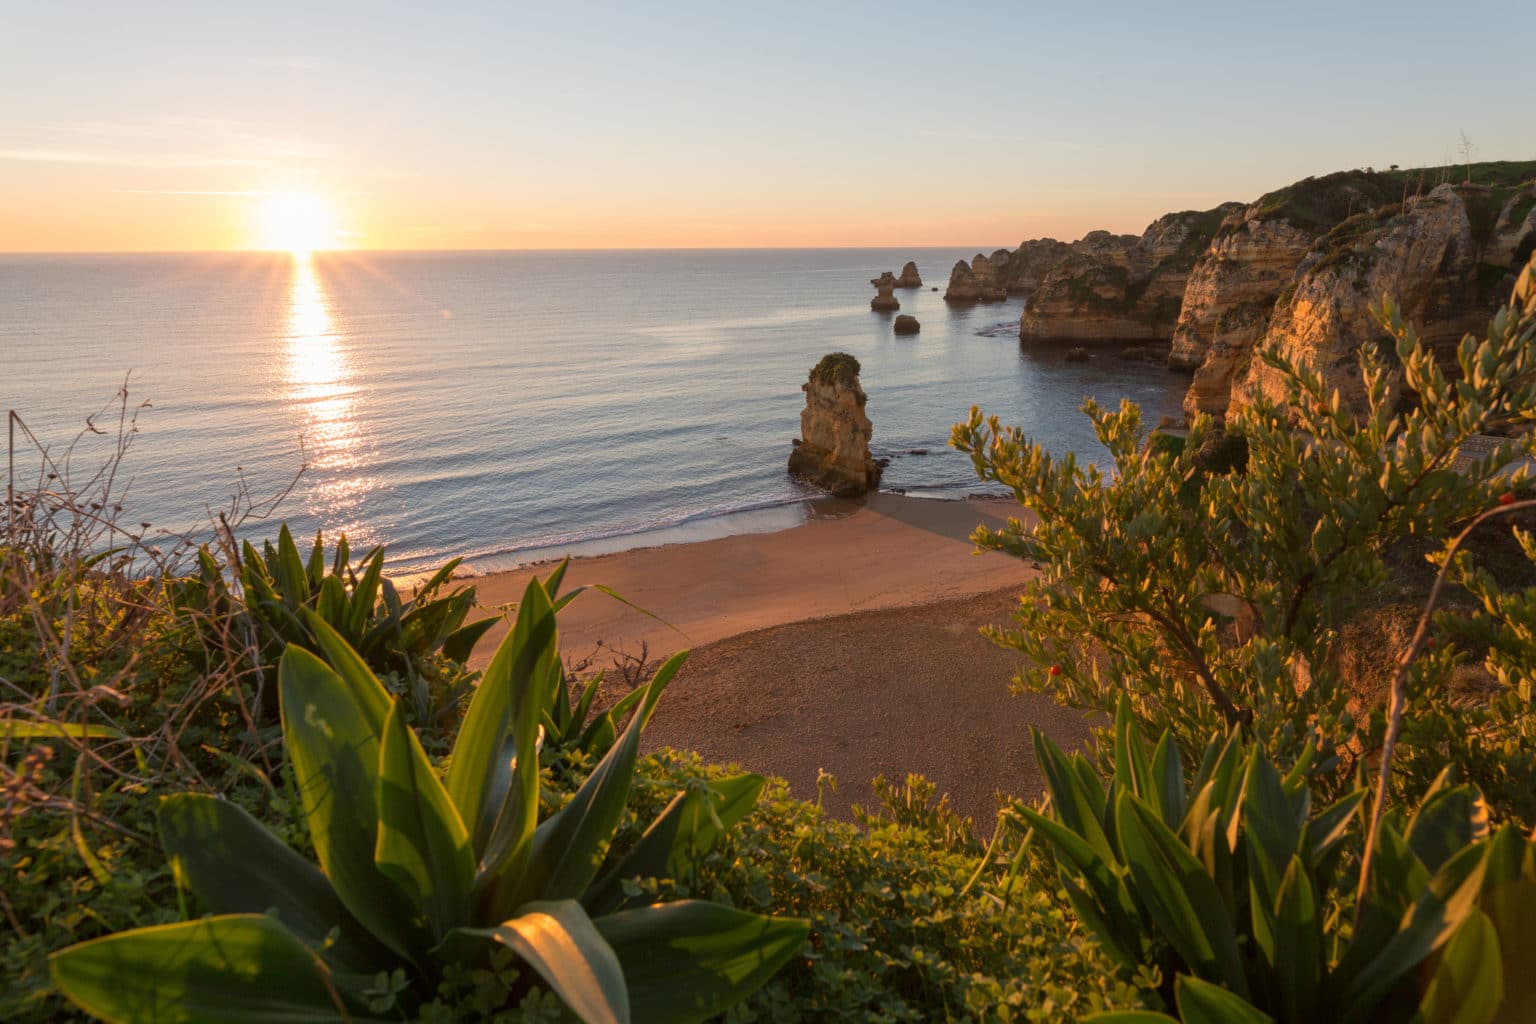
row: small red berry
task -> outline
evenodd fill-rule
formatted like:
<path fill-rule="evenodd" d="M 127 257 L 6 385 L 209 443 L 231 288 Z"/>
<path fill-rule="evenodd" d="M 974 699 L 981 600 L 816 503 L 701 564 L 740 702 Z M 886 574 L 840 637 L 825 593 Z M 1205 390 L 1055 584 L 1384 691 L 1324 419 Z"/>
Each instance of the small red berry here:
<path fill-rule="evenodd" d="M 1425 641 L 1425 647 L 1431 650 L 1435 648 L 1435 641 L 1433 637 L 1428 637 Z"/>
<path fill-rule="evenodd" d="M 1052 665 L 1049 669 L 1049 675 L 1053 677 L 1059 676 L 1062 671 L 1061 667 L 1058 665 Z"/>
<path fill-rule="evenodd" d="M 1498 499 L 1501 505 L 1507 506 L 1515 503 L 1516 499 L 1514 494 L 1509 492 L 1504 492 Z"/>

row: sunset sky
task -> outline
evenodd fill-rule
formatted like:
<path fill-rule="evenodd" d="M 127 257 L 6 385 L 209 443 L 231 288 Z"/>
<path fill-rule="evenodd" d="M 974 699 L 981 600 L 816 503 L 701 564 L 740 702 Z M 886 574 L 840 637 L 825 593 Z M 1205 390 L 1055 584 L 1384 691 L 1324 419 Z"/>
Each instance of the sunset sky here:
<path fill-rule="evenodd" d="M 277 246 L 407 249 L 1012 244 L 1028 236 L 1076 237 L 1093 227 L 1138 231 L 1163 212 L 1249 198 L 1300 177 L 1349 167 L 1436 164 L 1456 159 L 1463 131 L 1477 160 L 1536 158 L 1536 103 L 1531 86 L 1536 4 L 1377 3 L 1197 4 L 820 3 L 479 4 L 2 4 L 0 16 L 0 251 L 211 250 Z"/>

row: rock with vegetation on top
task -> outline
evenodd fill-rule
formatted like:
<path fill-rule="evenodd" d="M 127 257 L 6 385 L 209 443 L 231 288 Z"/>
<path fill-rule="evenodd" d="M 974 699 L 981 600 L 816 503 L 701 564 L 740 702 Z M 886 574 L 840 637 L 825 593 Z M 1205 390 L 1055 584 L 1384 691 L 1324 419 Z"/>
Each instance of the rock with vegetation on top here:
<path fill-rule="evenodd" d="M 1450 345 L 1460 329 L 1480 323 L 1513 282 L 1510 268 L 1520 266 L 1536 240 L 1536 162 L 1472 164 L 1468 185 L 1465 170 L 1348 171 L 1300 181 L 1265 195 L 1227 222 L 1190 276 L 1170 356 L 1173 368 L 1197 368 L 1184 402 L 1185 414 L 1209 413 L 1219 418 L 1262 391 L 1266 370 L 1254 367 L 1253 351 L 1262 343 L 1285 345 L 1314 367 L 1336 358 L 1340 375 L 1353 376 L 1359 341 L 1382 336 L 1369 317 L 1369 306 L 1381 302 L 1381 287 L 1411 293 L 1404 300 L 1421 311 L 1428 341 Z M 1444 232 L 1453 230 L 1451 194 L 1459 200 L 1468 222 L 1467 253 L 1460 253 Z M 1434 249 L 1452 261 L 1434 272 L 1431 285 L 1421 256 Z M 1353 387 L 1341 378 L 1333 383 Z"/>
<path fill-rule="evenodd" d="M 789 473 L 840 497 L 858 496 L 878 486 L 882 470 L 871 457 L 869 445 L 873 427 L 866 411 L 867 397 L 859 382 L 860 363 L 848 353 L 836 352 L 824 356 L 811 371 L 807 383 L 801 386 L 806 395 L 806 405 L 801 414 L 801 436 L 789 458 Z"/>
<path fill-rule="evenodd" d="M 1488 198 L 1484 192 L 1446 183 L 1423 196 L 1350 217 L 1316 242 L 1275 304 L 1262 344 L 1302 367 L 1319 373 L 1326 389 L 1337 389 L 1344 405 L 1361 413 L 1367 406 L 1358 360 L 1359 346 L 1383 338 L 1371 309 L 1389 294 L 1406 322 L 1416 325 L 1420 338 L 1449 364 L 1457 343 L 1468 332 L 1479 332 L 1513 279 L 1510 266 L 1486 262 L 1489 257 L 1509 256 L 1520 248 L 1519 240 L 1498 235 L 1496 218 L 1478 216 L 1477 203 Z M 1283 405 L 1287 396 L 1279 372 L 1254 358 L 1233 382 L 1228 413 L 1264 397 Z M 1505 205 L 1497 196 L 1487 206 Z"/>
<path fill-rule="evenodd" d="M 877 289 L 877 294 L 871 301 L 871 309 L 875 311 L 893 311 L 900 308 L 900 304 L 893 294 L 893 290 L 896 284 L 896 277 L 888 271 L 882 274 L 879 278 L 870 281 Z"/>
<path fill-rule="evenodd" d="M 894 333 L 898 335 L 908 335 L 920 333 L 920 324 L 916 317 L 907 314 L 897 315 L 894 321 L 893 328 Z"/>
<path fill-rule="evenodd" d="M 1065 247 L 1066 251 L 1031 290 L 1021 314 L 1020 340 L 1027 343 L 1167 343 L 1172 335 L 1189 275 L 1225 218 L 1242 208 L 1233 203 L 1208 210 L 1167 214 L 1152 223 L 1140 237 L 1096 231 Z"/>
<path fill-rule="evenodd" d="M 914 261 L 908 261 L 903 267 L 896 283 L 898 288 L 921 288 L 923 283 L 917 267 Z"/>

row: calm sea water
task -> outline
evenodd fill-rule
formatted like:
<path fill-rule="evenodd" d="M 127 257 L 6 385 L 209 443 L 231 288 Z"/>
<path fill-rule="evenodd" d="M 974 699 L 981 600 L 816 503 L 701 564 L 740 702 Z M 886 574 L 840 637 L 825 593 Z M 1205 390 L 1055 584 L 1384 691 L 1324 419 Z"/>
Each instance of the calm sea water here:
<path fill-rule="evenodd" d="M 1022 353 L 1013 330 L 1021 301 L 951 310 L 933 290 L 897 291 L 904 309 L 923 321 L 919 336 L 895 337 L 889 317 L 869 312 L 870 278 L 914 258 L 928 284 L 942 287 L 955 260 L 976 250 L 831 250 L 334 254 L 299 260 L 279 255 L 0 256 L 0 407 L 15 408 L 45 442 L 66 444 L 130 373 L 132 402 L 147 401 L 128 463 L 128 516 L 178 531 L 192 530 L 244 480 L 258 497 L 278 490 L 302 464 L 308 467 L 280 511 L 300 530 L 345 530 L 356 546 L 387 542 L 401 571 L 460 553 L 484 569 L 570 546 L 621 546 L 670 537 L 785 525 L 812 495 L 784 473 L 809 367 L 825 352 L 844 349 L 861 359 L 877 455 L 893 455 L 883 486 L 938 497 L 981 491 L 965 458 L 945 447 L 951 426 L 975 403 L 1021 426 L 1053 448 L 1091 455 L 1099 449 L 1078 406 L 1089 392 L 1107 402 L 1132 397 L 1154 418 L 1177 409 L 1184 382 L 1163 370 L 1108 358 L 1068 365 L 1058 353 Z"/>

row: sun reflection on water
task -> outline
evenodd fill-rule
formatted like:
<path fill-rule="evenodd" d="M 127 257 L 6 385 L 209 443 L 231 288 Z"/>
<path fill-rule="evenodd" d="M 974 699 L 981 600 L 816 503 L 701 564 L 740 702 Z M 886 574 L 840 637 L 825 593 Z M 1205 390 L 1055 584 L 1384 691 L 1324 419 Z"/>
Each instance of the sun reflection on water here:
<path fill-rule="evenodd" d="M 343 525 L 333 517 L 358 507 L 374 482 L 362 473 L 364 433 L 357 406 L 362 393 L 346 341 L 333 315 L 332 305 L 312 256 L 295 254 L 293 261 L 286 332 L 286 399 L 301 415 L 306 464 L 313 475 L 306 489 L 314 505 L 336 526 Z"/>

